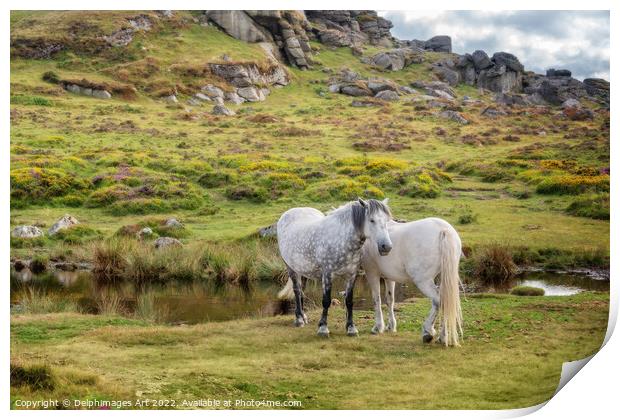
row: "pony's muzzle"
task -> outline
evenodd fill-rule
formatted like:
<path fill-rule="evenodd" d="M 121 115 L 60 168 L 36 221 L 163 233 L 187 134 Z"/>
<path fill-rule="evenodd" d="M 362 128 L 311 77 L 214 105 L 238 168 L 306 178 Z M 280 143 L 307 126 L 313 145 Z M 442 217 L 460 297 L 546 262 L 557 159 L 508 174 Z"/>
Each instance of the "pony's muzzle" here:
<path fill-rule="evenodd" d="M 383 243 L 378 245 L 378 250 L 380 255 L 383 256 L 388 255 L 392 248 L 392 245 L 388 243 Z"/>

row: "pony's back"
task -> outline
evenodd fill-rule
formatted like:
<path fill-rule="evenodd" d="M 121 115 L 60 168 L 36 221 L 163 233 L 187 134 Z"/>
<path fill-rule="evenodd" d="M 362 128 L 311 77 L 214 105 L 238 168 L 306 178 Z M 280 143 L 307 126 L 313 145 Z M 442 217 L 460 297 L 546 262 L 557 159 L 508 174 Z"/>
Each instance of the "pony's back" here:
<path fill-rule="evenodd" d="M 294 270 L 301 273 L 305 273 L 308 271 L 314 271 L 314 265 L 311 259 L 310 251 L 313 246 L 312 242 L 314 238 L 313 232 L 320 221 L 324 219 L 325 215 L 321 212 L 313 208 L 305 207 L 293 208 L 283 213 L 277 223 L 277 236 L 279 251 L 285 263 Z"/>

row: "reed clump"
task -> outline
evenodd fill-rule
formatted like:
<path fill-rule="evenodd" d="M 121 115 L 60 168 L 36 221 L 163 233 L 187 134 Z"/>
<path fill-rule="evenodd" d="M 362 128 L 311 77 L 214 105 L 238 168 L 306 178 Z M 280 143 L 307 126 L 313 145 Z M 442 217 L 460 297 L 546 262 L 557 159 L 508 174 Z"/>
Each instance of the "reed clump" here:
<path fill-rule="evenodd" d="M 222 290 L 230 286 L 238 287 L 247 292 L 251 291 L 257 282 L 281 281 L 284 271 L 284 266 L 278 254 L 276 245 L 274 241 L 252 237 L 228 243 L 197 243 L 189 245 L 156 249 L 151 243 L 132 238 L 115 236 L 107 240 L 96 243 L 93 250 L 94 275 L 101 285 L 128 282 L 142 288 L 153 284 L 192 284 L 198 282 L 217 290 Z"/>
<path fill-rule="evenodd" d="M 492 244 L 479 250 L 474 257 L 474 276 L 480 281 L 487 285 L 502 285 L 507 283 L 516 275 L 518 268 L 513 259 L 512 252 L 505 246 L 497 244 Z"/>

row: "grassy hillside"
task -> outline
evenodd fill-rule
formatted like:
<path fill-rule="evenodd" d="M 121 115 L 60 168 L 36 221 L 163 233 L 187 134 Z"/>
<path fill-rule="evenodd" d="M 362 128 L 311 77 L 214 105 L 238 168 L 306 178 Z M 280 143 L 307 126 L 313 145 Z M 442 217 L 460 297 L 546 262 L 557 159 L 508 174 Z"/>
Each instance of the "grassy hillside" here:
<path fill-rule="evenodd" d="M 80 48 L 62 52 L 50 60 L 11 58 L 11 226 L 37 223 L 47 227 L 66 212 L 107 238 L 122 226 L 138 223 L 149 217 L 173 216 L 183 221 L 193 232 L 184 242 L 219 241 L 241 238 L 274 221 L 291 206 L 311 205 L 324 210 L 358 196 L 389 197 L 395 214 L 405 220 L 437 215 L 456 225 L 466 245 L 472 247 L 492 243 L 555 252 L 596 253 L 608 255 L 609 176 L 603 170 L 609 167 L 609 114 L 599 111 L 594 121 L 570 121 L 558 118 L 558 109 L 518 108 L 494 121 L 479 114 L 493 99 L 468 86 L 456 87 L 457 94 L 482 99 L 482 104 L 462 106 L 462 114 L 472 122 L 465 126 L 436 117 L 436 111 L 404 100 L 374 108 L 353 108 L 350 97 L 327 92 L 328 73 L 346 66 L 366 76 L 386 77 L 404 86 L 416 80 L 433 80 L 429 65 L 443 55 L 427 52 L 423 64 L 414 64 L 398 72 L 383 73 L 363 63 L 347 48 L 331 49 L 314 42 L 316 62 L 312 71 L 289 69 L 291 84 L 273 91 L 265 102 L 229 106 L 239 113 L 233 117 L 211 116 L 211 106 L 191 107 L 184 102 L 205 83 L 223 83 L 204 71 L 205 63 L 218 62 L 225 53 L 234 61 L 265 63 L 269 60 L 260 46 L 237 41 L 212 27 L 201 26 L 191 13 L 178 13 L 173 20 L 158 20 L 152 31 L 136 33 L 131 44 L 95 53 Z M 11 38 L 73 36 L 73 43 L 88 42 L 92 37 L 120 29 L 130 12 L 13 12 Z M 75 95 L 41 79 L 50 70 L 62 79 L 80 79 L 136 87 L 136 98 L 102 100 Z M 66 246 L 61 239 L 44 241 L 14 241 L 12 255 L 26 256 Z M 176 89 L 181 104 L 168 105 L 158 98 Z M 374 54 L 378 48 L 367 46 L 364 55 Z M 75 21 L 85 22 L 81 31 L 76 32 Z M 385 144 L 397 144 L 396 151 L 386 150 Z"/>

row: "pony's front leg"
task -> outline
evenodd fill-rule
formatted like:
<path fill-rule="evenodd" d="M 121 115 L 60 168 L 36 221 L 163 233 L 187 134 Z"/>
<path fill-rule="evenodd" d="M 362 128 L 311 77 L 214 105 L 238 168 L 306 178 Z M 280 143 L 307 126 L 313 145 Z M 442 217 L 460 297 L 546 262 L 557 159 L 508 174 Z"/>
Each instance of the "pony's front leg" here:
<path fill-rule="evenodd" d="M 366 269 L 366 275 L 367 281 L 371 289 L 374 306 L 375 316 L 375 324 L 370 332 L 373 334 L 378 334 L 383 333 L 385 329 L 383 315 L 381 305 L 380 281 L 380 277 L 378 273 L 374 271 Z"/>
<path fill-rule="evenodd" d="M 325 337 L 329 337 L 329 330 L 327 326 L 327 320 L 329 308 L 331 304 L 332 273 L 324 273 L 322 277 L 323 298 L 322 301 L 323 309 L 321 318 L 319 322 L 319 326 L 317 334 L 320 336 Z"/>
<path fill-rule="evenodd" d="M 346 298 L 345 298 L 347 314 L 346 330 L 348 336 L 358 336 L 358 331 L 354 324 L 353 319 L 353 292 L 355 284 L 356 278 L 356 274 L 353 274 L 347 283 L 346 290 Z"/>
<path fill-rule="evenodd" d="M 394 307 L 395 295 L 394 297 L 395 289 L 395 282 L 390 280 L 385 279 L 386 293 L 386 301 L 388 309 L 388 325 L 387 330 L 393 332 L 397 332 L 397 324 L 396 319 L 394 313 Z"/>

